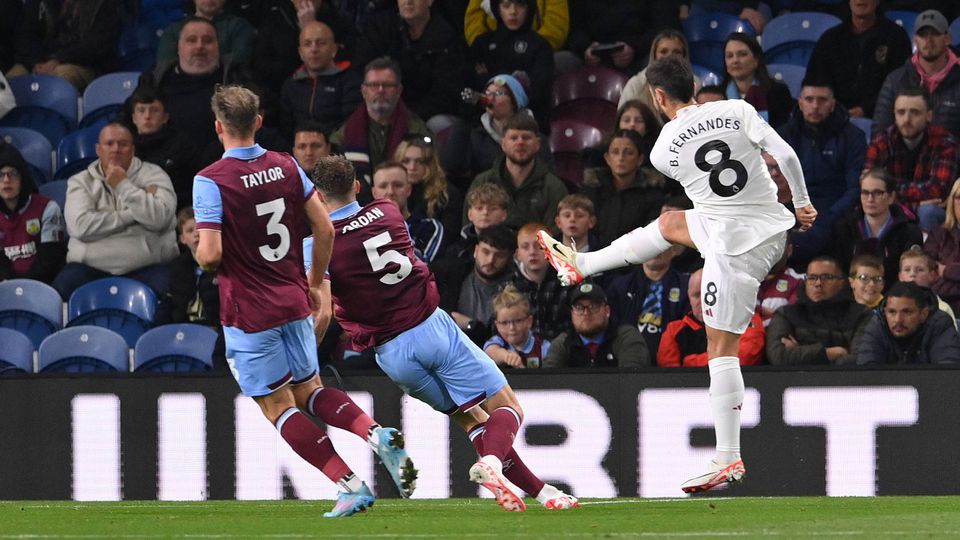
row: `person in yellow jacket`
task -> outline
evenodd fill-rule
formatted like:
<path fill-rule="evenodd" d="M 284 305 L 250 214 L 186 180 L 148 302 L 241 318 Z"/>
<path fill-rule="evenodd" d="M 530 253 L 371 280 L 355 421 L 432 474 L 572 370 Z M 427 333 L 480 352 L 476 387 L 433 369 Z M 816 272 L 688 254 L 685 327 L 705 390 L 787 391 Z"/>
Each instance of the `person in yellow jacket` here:
<path fill-rule="evenodd" d="M 570 26 L 568 4 L 567 0 L 536 0 L 538 16 L 533 22 L 533 29 L 550 43 L 554 51 L 560 50 L 565 45 Z M 482 34 L 495 30 L 497 26 L 489 0 L 469 0 L 464 19 L 466 43 L 471 46 L 475 39 Z"/>

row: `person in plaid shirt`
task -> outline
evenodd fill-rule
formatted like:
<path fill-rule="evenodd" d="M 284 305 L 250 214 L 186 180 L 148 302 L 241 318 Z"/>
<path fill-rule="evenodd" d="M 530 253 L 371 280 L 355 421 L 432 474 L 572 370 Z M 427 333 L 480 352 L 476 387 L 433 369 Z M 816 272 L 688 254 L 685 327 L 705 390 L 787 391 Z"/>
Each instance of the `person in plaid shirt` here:
<path fill-rule="evenodd" d="M 898 181 L 897 195 L 900 203 L 916 214 L 922 230 L 929 231 L 944 221 L 945 216 L 944 203 L 951 184 L 958 175 L 958 158 L 960 154 L 957 141 L 945 128 L 931 123 L 932 111 L 929 94 L 922 87 L 907 87 L 898 91 L 894 107 L 895 124 L 878 133 L 868 147 L 864 167 L 864 172 L 880 167 L 889 171 Z"/>

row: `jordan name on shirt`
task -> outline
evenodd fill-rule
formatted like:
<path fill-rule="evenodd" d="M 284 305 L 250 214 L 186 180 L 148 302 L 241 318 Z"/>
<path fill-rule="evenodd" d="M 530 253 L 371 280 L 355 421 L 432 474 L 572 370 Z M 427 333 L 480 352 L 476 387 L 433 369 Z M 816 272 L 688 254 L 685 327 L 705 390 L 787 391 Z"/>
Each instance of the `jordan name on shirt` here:
<path fill-rule="evenodd" d="M 285 178 L 282 167 L 276 166 L 278 167 L 272 167 L 266 170 L 259 171 L 241 176 L 245 188 L 249 188 L 259 186 L 271 182 L 282 180 Z"/>
<path fill-rule="evenodd" d="M 686 130 L 679 133 L 670 143 L 668 151 L 675 155 L 668 164 L 675 167 L 680 165 L 679 160 L 679 154 L 680 150 L 686 142 L 705 132 L 718 129 L 733 130 L 739 130 L 741 126 L 741 121 L 736 118 L 725 118 L 719 117 L 700 121 L 694 126 L 690 126 Z"/>
<path fill-rule="evenodd" d="M 345 225 L 342 230 L 342 235 L 350 231 L 363 227 L 384 216 L 384 212 L 376 207 L 358 216 Z"/>

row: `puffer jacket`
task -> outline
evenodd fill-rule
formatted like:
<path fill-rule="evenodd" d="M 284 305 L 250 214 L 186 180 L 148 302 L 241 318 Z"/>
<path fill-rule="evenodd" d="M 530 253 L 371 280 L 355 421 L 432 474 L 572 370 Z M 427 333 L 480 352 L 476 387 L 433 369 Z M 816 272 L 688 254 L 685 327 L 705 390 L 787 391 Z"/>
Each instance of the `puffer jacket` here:
<path fill-rule="evenodd" d="M 839 294 L 830 299 L 815 303 L 807 297 L 804 288 L 798 289 L 798 303 L 786 305 L 775 312 L 768 327 L 765 339 L 767 360 L 773 365 L 804 365 L 829 363 L 826 352 L 827 347 L 838 346 L 846 348 L 849 354 L 836 360 L 836 364 L 855 363 L 864 328 L 873 316 L 873 311 L 853 300 L 851 291 L 845 285 Z M 781 338 L 791 336 L 797 340 L 798 346 L 788 347 L 781 342 Z"/>
<path fill-rule="evenodd" d="M 936 364 L 960 362 L 960 339 L 951 317 L 933 305 L 926 321 L 913 335 L 903 339 L 896 339 L 892 334 L 886 319 L 882 314 L 882 303 L 880 314 L 876 314 L 866 327 L 857 357 L 857 365 L 878 364 Z"/>

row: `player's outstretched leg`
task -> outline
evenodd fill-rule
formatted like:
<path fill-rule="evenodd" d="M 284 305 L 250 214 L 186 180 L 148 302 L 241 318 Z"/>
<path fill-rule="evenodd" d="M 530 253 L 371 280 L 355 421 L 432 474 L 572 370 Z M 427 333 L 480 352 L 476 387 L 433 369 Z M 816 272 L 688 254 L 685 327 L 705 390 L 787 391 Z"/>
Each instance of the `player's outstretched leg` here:
<path fill-rule="evenodd" d="M 745 468 L 740 455 L 740 442 L 741 412 L 744 393 L 744 385 L 738 357 L 724 356 L 711 359 L 708 364 L 711 378 L 710 393 L 710 403 L 714 420 L 717 448 L 716 456 L 710 463 L 705 472 L 684 482 L 681 487 L 684 492 L 693 493 L 708 490 L 721 484 L 741 481 L 745 475 Z"/>
<path fill-rule="evenodd" d="M 415 482 L 418 472 L 412 460 L 407 454 L 402 433 L 391 427 L 384 428 L 368 415 L 344 392 L 336 388 L 319 386 L 319 378 L 315 382 L 317 386 L 309 395 L 304 406 L 308 412 L 328 425 L 349 431 L 366 440 L 384 465 L 402 497 L 409 498 L 415 490 Z"/>
<path fill-rule="evenodd" d="M 543 231 L 538 232 L 538 240 L 548 260 L 557 272 L 562 285 L 569 286 L 582 281 L 585 277 L 632 264 L 640 264 L 649 260 L 669 249 L 672 244 L 664 237 L 660 229 L 662 219 L 668 216 L 665 226 L 679 228 L 684 232 L 678 236 L 686 242 L 686 222 L 682 214 L 668 213 L 643 227 L 635 229 L 613 241 L 610 246 L 594 252 L 586 253 L 578 253 L 573 249 L 564 245 Z"/>
<path fill-rule="evenodd" d="M 503 461 L 503 474 L 512 483 L 527 493 L 533 495 L 546 509 L 557 510 L 579 508 L 579 501 L 571 495 L 565 493 L 553 486 L 545 483 L 530 470 L 518 455 L 515 449 L 512 448 Z M 468 436 L 480 456 L 484 455 L 483 436 L 485 429 L 485 422 L 475 426 L 468 431 Z"/>
<path fill-rule="evenodd" d="M 325 431 L 315 424 L 297 408 L 291 406 L 276 419 L 276 426 L 282 437 L 298 455 L 315 467 L 339 486 L 342 491 L 338 497 L 338 501 L 333 511 L 327 513 L 324 517 L 345 517 L 364 510 L 374 504 L 375 498 L 365 484 L 354 474 L 346 463 L 338 455 Z"/>

